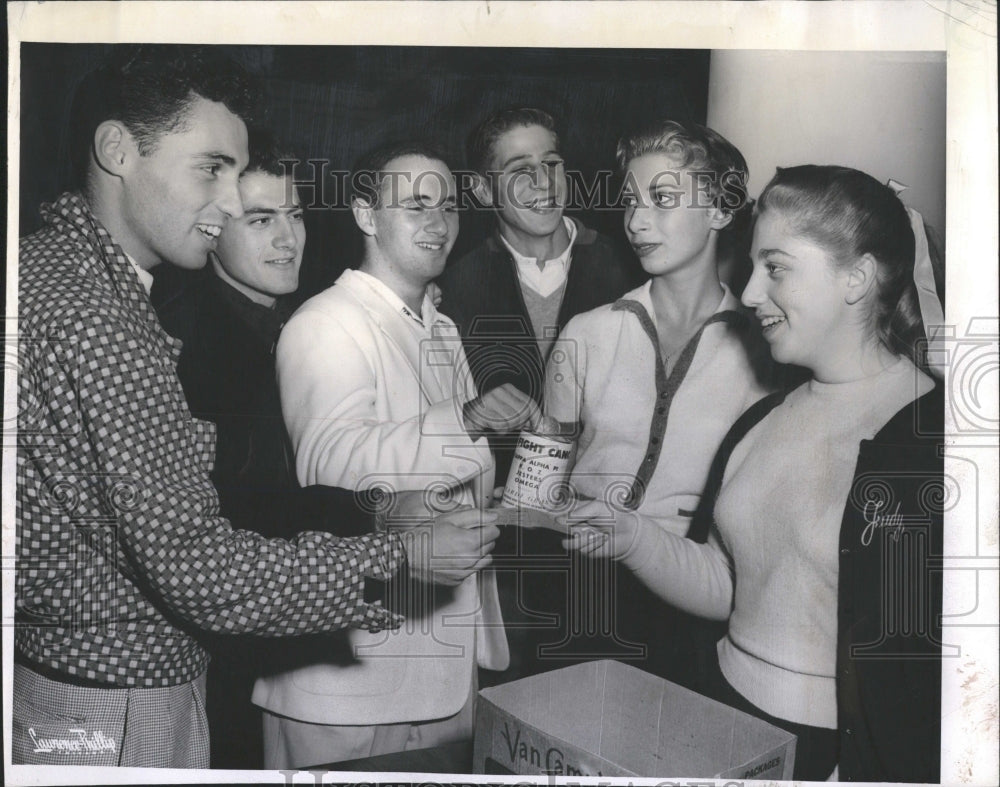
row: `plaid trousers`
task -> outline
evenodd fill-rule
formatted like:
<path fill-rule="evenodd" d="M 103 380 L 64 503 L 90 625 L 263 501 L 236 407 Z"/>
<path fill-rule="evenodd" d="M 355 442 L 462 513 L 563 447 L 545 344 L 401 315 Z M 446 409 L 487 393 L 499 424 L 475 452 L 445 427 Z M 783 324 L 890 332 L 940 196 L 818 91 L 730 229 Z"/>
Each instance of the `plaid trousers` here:
<path fill-rule="evenodd" d="M 78 687 L 52 680 L 16 663 L 13 678 L 12 758 L 13 764 L 83 765 L 138 767 L 209 768 L 209 737 L 205 708 L 205 675 L 178 686 L 146 689 Z"/>

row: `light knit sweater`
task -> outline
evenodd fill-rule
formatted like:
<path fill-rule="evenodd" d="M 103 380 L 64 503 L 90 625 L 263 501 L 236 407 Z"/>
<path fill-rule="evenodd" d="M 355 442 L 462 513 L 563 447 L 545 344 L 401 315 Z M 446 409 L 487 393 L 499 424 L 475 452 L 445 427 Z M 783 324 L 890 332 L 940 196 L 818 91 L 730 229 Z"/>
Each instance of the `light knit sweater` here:
<path fill-rule="evenodd" d="M 623 561 L 653 590 L 682 609 L 719 620 L 730 616 L 729 635 L 719 643 L 720 667 L 735 689 L 768 714 L 797 723 L 835 729 L 837 720 L 835 673 L 837 620 L 838 540 L 845 503 L 849 495 L 860 442 L 871 438 L 900 409 L 921 393 L 916 386 L 917 370 L 908 360 L 901 360 L 880 373 L 860 380 L 837 384 L 807 383 L 794 391 L 747 434 L 732 452 L 714 512 L 717 529 L 705 546 L 677 538 L 656 527 L 640 526 L 640 536 Z"/>
<path fill-rule="evenodd" d="M 688 368 L 678 367 L 665 376 L 663 390 L 658 390 L 657 373 L 658 342 L 647 334 L 636 311 L 609 304 L 572 318 L 559 338 L 563 353 L 553 353 L 546 370 L 545 413 L 564 423 L 580 422 L 581 430 L 571 482 L 581 496 L 602 499 L 618 486 L 626 488 L 642 473 L 648 478 L 638 512 L 656 519 L 658 526 L 682 536 L 687 532 L 714 455 L 730 426 L 747 408 L 769 392 L 751 360 L 741 331 L 724 322 L 713 322 L 704 328 Z M 652 327 L 657 323 L 650 293 L 650 281 L 621 298 L 646 314 Z M 715 314 L 739 311 L 739 301 L 725 285 Z M 650 467 L 645 464 L 652 454 L 656 460 Z"/>

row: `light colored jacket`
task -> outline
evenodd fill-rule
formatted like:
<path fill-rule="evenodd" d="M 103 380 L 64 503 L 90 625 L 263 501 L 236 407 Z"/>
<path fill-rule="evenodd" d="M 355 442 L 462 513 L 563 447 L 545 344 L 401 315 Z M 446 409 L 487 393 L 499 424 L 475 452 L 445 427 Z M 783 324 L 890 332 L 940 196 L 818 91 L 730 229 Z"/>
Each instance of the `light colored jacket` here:
<path fill-rule="evenodd" d="M 277 348 L 277 369 L 284 418 L 295 451 L 297 476 L 303 485 L 322 484 L 360 490 L 382 489 L 432 491 L 435 506 L 482 505 L 492 492 L 495 468 L 485 437 L 473 442 L 463 427 L 462 404 L 476 394 L 456 327 L 425 299 L 423 327 L 382 283 L 361 272 L 348 270 L 328 289 L 306 302 L 286 325 Z M 376 633 L 353 630 L 348 633 L 356 661 L 347 665 L 321 663 L 258 679 L 252 701 L 275 713 L 308 722 L 331 724 L 381 724 L 442 718 L 460 711 L 468 697 L 475 661 L 490 669 L 506 669 L 509 659 L 493 571 L 485 571 L 454 588 L 435 588 L 435 607 L 422 619 L 409 619 L 399 631 Z"/>

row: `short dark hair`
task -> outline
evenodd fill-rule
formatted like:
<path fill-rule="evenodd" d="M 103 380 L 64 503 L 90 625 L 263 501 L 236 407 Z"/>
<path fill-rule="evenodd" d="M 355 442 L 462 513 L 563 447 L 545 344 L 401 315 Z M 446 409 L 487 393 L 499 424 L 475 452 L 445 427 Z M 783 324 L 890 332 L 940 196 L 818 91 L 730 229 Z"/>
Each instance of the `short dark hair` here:
<path fill-rule="evenodd" d="M 117 45 L 106 61 L 82 80 L 74 97 L 71 122 L 73 167 L 79 183 L 83 183 L 89 165 L 95 130 L 103 121 L 120 120 L 135 139 L 141 156 L 152 154 L 162 134 L 182 129 L 190 106 L 199 97 L 222 104 L 248 124 L 255 118 L 259 91 L 256 80 L 232 60 L 213 47 L 185 45 Z"/>
<path fill-rule="evenodd" d="M 559 143 L 559 135 L 554 118 L 548 113 L 541 109 L 529 107 L 508 107 L 490 114 L 475 127 L 468 137 L 466 148 L 467 164 L 470 168 L 481 174 L 486 174 L 491 162 L 497 142 L 503 134 L 514 128 L 530 126 L 540 126 L 553 134 L 558 149 Z"/>
<path fill-rule="evenodd" d="M 249 158 L 244 173 L 259 172 L 279 177 L 291 177 L 293 173 L 291 168 L 298 159 L 296 155 L 283 145 L 270 130 L 259 126 L 249 126 L 248 131 L 248 142 Z"/>
<path fill-rule="evenodd" d="M 351 202 L 356 199 L 364 201 L 373 207 L 378 207 L 381 199 L 381 187 L 383 179 L 388 172 L 387 166 L 394 161 L 405 156 L 414 155 L 441 162 L 450 167 L 444 154 L 436 145 L 418 140 L 408 140 L 388 143 L 369 150 L 357 159 L 352 169 L 351 185 Z"/>

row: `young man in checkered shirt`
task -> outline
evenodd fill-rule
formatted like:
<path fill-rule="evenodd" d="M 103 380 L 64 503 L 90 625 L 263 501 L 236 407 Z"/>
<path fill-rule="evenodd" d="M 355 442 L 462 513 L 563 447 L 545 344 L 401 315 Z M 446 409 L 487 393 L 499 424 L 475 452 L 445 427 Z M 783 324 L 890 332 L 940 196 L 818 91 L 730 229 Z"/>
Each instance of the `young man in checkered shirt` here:
<path fill-rule="evenodd" d="M 198 638 L 201 632 L 287 636 L 356 627 L 375 630 L 399 626 L 400 616 L 363 600 L 366 579 L 388 580 L 407 565 L 411 577 L 453 586 L 487 563 L 497 530 L 485 513 L 470 509 L 428 522 L 403 536 L 377 532 L 348 540 L 315 530 L 284 541 L 237 529 L 218 515 L 218 497 L 209 477 L 214 451 L 214 427 L 191 417 L 175 370 L 180 344 L 163 331 L 149 302 L 150 269 L 164 261 L 183 268 L 203 267 L 226 221 L 243 214 L 237 180 L 248 159 L 246 127 L 253 87 L 244 72 L 199 47 L 125 47 L 80 93 L 87 121 L 86 177 L 81 193 L 66 193 L 42 211 L 47 227 L 21 241 L 19 260 L 19 372 L 17 474 L 17 585 L 12 745 L 15 764 L 208 767 L 208 743 L 203 679 L 209 656 Z"/>

